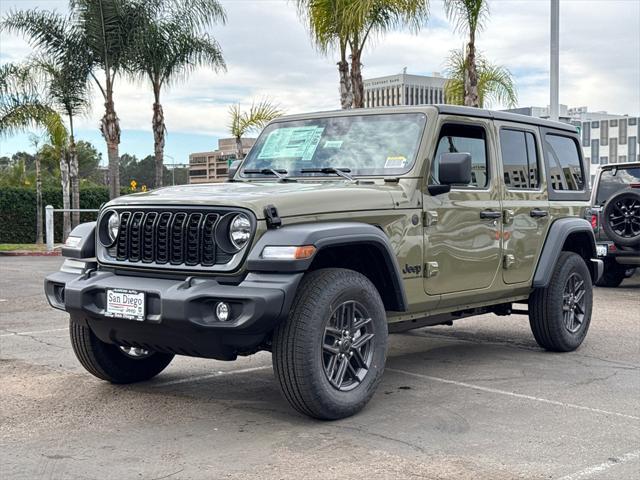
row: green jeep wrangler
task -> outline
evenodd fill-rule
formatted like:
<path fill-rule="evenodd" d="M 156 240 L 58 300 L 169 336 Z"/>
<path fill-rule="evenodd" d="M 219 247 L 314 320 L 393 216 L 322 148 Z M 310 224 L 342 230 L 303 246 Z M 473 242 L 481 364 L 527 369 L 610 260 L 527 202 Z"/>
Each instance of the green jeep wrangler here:
<path fill-rule="evenodd" d="M 146 381 L 161 372 L 176 354 L 228 360 L 266 350 L 272 352 L 274 371 L 286 399 L 298 412 L 321 419 L 337 419 L 359 412 L 374 394 L 385 367 L 388 333 L 453 322 L 457 319 L 488 313 L 528 315 L 535 339 L 545 350 L 574 351 L 586 337 L 592 310 L 592 285 L 602 275 L 590 222 L 584 218 L 590 194 L 578 138 L 572 126 L 513 114 L 443 105 L 315 113 L 280 118 L 268 124 L 245 159 L 231 166 L 228 183 L 179 186 L 120 197 L 103 206 L 96 222 L 79 225 L 66 242 L 62 269 L 46 278 L 45 291 L 51 306 L 69 312 L 71 341 L 79 362 L 96 377 L 115 383 Z"/>

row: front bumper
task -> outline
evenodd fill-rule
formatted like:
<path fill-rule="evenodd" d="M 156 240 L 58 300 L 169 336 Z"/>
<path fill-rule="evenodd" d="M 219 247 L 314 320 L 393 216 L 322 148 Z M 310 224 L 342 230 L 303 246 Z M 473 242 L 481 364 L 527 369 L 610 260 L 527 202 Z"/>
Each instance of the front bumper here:
<path fill-rule="evenodd" d="M 101 341 L 178 354 L 229 360 L 236 358 L 237 354 L 252 353 L 259 349 L 275 326 L 286 316 L 302 274 L 249 274 L 239 285 L 224 285 L 213 279 L 193 277 L 183 280 L 120 275 L 110 271 L 71 272 L 64 269 L 45 278 L 45 290 L 48 301 L 55 308 L 67 311 L 73 321 L 87 325 Z M 143 322 L 105 317 L 106 293 L 107 288 L 129 289 L 146 292 L 146 316 Z M 225 322 L 218 321 L 214 314 L 215 304 L 221 300 L 231 304 L 231 318 Z"/>

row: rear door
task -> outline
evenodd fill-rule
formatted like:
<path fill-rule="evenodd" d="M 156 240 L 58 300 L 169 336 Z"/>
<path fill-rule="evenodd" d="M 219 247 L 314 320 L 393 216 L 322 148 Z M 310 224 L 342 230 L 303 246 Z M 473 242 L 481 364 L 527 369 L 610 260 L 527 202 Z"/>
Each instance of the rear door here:
<path fill-rule="evenodd" d="M 502 260 L 502 280 L 507 284 L 528 282 L 532 277 L 550 224 L 549 208 L 543 171 L 542 148 L 538 127 L 506 122 L 496 122 L 499 139 L 499 151 L 502 183 L 501 187 L 503 203 L 503 217 L 502 240 L 503 255 Z"/>
<path fill-rule="evenodd" d="M 486 289 L 493 284 L 500 264 L 500 228 L 502 213 L 500 201 L 499 182 L 495 167 L 494 135 L 491 119 L 471 119 L 441 115 L 438 119 L 438 135 L 428 178 L 428 184 L 438 184 L 438 162 L 442 153 L 470 153 L 472 158 L 472 181 L 469 185 L 452 187 L 449 193 L 431 196 L 425 186 L 423 201 L 425 220 L 424 238 L 425 250 L 425 291 L 431 295 L 444 294 Z M 442 298 L 442 307 L 450 300 Z"/>

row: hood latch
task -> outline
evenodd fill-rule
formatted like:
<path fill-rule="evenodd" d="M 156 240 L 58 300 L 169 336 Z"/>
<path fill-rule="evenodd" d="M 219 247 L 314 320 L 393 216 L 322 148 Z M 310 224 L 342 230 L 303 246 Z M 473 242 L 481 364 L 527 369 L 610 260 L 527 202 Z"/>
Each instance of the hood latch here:
<path fill-rule="evenodd" d="M 277 209 L 274 205 L 268 205 L 264 208 L 264 212 L 267 225 L 268 229 L 276 229 L 282 226 L 282 219 L 279 217 Z"/>

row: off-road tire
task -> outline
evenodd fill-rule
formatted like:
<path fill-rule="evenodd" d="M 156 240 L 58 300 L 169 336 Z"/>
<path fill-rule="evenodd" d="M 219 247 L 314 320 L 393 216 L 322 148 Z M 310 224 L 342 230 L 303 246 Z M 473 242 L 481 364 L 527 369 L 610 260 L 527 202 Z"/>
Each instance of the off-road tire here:
<path fill-rule="evenodd" d="M 562 252 L 557 260 L 550 282 L 548 286 L 534 290 L 529 299 L 529 317 L 531 329 L 538 344 L 547 350 L 559 352 L 566 352 L 575 350 L 581 345 L 587 333 L 591 318 L 593 296 L 592 295 L 592 285 L 590 272 L 583 258 L 578 254 L 571 252 Z M 574 275 L 584 282 L 584 318 L 579 328 L 575 332 L 571 332 L 565 325 L 563 314 L 564 293 L 570 278 Z"/>
<path fill-rule="evenodd" d="M 640 247 L 640 192 L 629 190 L 623 190 L 610 198 L 604 207 L 602 217 L 602 226 L 609 239 L 619 246 L 626 247 Z M 621 222 L 625 229 L 622 235 L 616 231 L 611 224 L 614 215 L 618 218 L 618 222 Z"/>
<path fill-rule="evenodd" d="M 629 268 L 619 264 L 614 261 L 605 261 L 604 267 L 604 271 L 602 276 L 596 283 L 597 286 L 604 287 L 614 288 L 619 286 L 623 280 L 627 277 L 626 273 Z"/>
<path fill-rule="evenodd" d="M 360 273 L 345 269 L 330 268 L 309 272 L 301 281 L 288 318 L 279 325 L 274 333 L 273 344 L 273 360 L 274 372 L 285 398 L 293 408 L 303 414 L 317 419 L 330 420 L 348 417 L 360 411 L 372 397 L 382 377 L 386 358 L 388 332 L 384 305 L 377 290 L 370 280 Z M 344 302 L 356 301 L 366 309 L 374 335 L 371 341 L 371 364 L 364 377 L 352 390 L 342 391 L 332 386 L 325 371 L 325 361 L 323 357 L 323 344 L 326 340 L 325 328 L 337 306 Z"/>
<path fill-rule="evenodd" d="M 89 328 L 71 320 L 70 325 L 70 335 L 72 347 L 76 356 L 84 368 L 97 378 L 118 384 L 125 384 L 139 382 L 151 379 L 165 369 L 173 359 L 174 355 L 152 351 L 148 356 L 141 358 L 134 358 L 126 354 L 116 345 L 103 342 L 95 336 Z"/>

